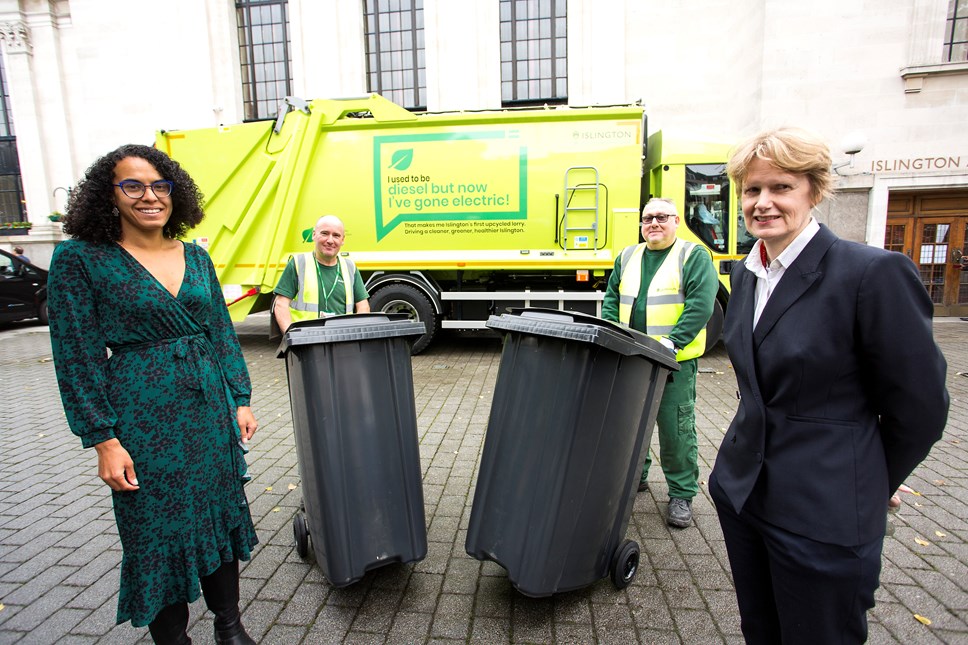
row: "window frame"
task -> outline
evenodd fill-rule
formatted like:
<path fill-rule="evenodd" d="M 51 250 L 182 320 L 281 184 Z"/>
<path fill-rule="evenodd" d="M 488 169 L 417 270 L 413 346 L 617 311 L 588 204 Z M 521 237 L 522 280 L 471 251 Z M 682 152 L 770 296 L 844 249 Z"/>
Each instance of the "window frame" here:
<path fill-rule="evenodd" d="M 961 14 L 959 14 L 959 6 L 963 0 L 950 0 L 948 15 L 946 19 L 942 58 L 942 63 L 951 63 L 968 62 L 968 3 L 966 1 Z M 964 45 L 964 58 L 959 58 L 952 60 L 952 50 L 955 45 Z M 959 25 L 964 27 L 964 35 L 962 40 L 955 40 Z"/>
<path fill-rule="evenodd" d="M 4 56 L 0 52 L 0 223 L 18 223 L 27 221 L 24 192 L 9 92 Z"/>
<path fill-rule="evenodd" d="M 968 61 L 944 61 L 944 48 L 946 40 L 947 17 L 950 12 L 951 4 L 946 8 L 936 0 L 914 0 L 912 24 L 909 40 L 909 64 L 901 69 L 900 74 L 905 94 L 921 93 L 927 78 L 950 75 L 960 75 L 968 73 Z"/>
<path fill-rule="evenodd" d="M 248 122 L 275 118 L 284 99 L 292 94 L 291 47 L 288 0 L 235 0 L 236 18 L 238 33 L 239 57 L 242 86 L 243 121 Z M 280 7 L 281 21 L 276 21 L 270 16 L 268 22 L 253 22 L 253 11 L 267 7 L 271 11 L 272 7 Z M 267 27 L 272 33 L 277 25 L 282 33 L 277 38 L 274 33 L 268 41 L 262 37 Z M 280 96 L 269 99 L 266 90 L 273 87 Z M 278 57 L 278 47 L 282 45 L 282 58 Z M 264 55 L 271 51 L 271 59 L 265 60 Z M 256 38 L 256 30 L 261 32 Z"/>
<path fill-rule="evenodd" d="M 567 0 L 500 0 L 499 17 L 501 64 L 501 89 L 502 105 L 506 107 L 568 104 L 567 57 Z M 537 9 L 537 16 L 530 15 L 530 9 Z"/>
<path fill-rule="evenodd" d="M 426 111 L 428 91 L 427 89 L 424 9 L 423 0 L 362 0 L 364 32 L 366 83 L 368 92 L 378 94 L 411 111 Z"/>

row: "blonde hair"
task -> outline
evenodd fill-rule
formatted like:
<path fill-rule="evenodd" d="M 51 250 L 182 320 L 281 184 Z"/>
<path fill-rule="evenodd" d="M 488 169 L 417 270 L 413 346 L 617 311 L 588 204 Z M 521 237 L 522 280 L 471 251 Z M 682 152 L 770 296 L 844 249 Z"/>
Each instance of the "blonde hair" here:
<path fill-rule="evenodd" d="M 727 164 L 726 170 L 740 195 L 751 164 L 754 159 L 761 159 L 770 163 L 785 172 L 805 175 L 810 183 L 812 197 L 815 205 L 832 194 L 833 177 L 831 171 L 832 161 L 829 146 L 815 134 L 799 128 L 783 127 L 760 132 L 738 145 L 733 151 Z"/>

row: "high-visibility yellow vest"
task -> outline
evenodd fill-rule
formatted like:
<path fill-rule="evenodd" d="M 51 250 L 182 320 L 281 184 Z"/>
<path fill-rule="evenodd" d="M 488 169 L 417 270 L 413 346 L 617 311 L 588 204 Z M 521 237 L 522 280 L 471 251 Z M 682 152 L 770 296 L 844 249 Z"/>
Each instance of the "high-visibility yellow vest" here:
<path fill-rule="evenodd" d="M 319 298 L 319 283 L 315 257 L 313 252 L 307 252 L 293 255 L 297 275 L 298 289 L 295 297 L 290 303 L 292 322 L 320 318 Z M 354 312 L 354 283 L 356 272 L 355 264 L 350 260 L 341 256 L 337 256 L 340 271 L 343 280 L 345 292 L 345 313 L 350 314 Z"/>
<path fill-rule="evenodd" d="M 677 238 L 649 284 L 646 306 L 646 334 L 658 340 L 671 332 L 685 308 L 685 298 L 682 276 L 683 267 L 696 245 Z M 642 256 L 648 246 L 644 243 L 624 248 L 621 257 L 621 276 L 619 286 L 619 319 L 622 324 L 629 325 L 635 301 L 639 295 L 642 273 Z M 675 355 L 678 362 L 697 358 L 703 354 L 706 346 L 706 331 L 704 327 L 696 337 Z"/>

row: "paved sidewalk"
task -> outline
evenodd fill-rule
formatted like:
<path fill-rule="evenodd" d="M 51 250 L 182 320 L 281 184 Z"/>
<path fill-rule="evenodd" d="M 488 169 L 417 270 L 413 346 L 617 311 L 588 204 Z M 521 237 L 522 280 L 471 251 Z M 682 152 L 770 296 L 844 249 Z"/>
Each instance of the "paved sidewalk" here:
<path fill-rule="evenodd" d="M 261 543 L 242 571 L 243 618 L 249 632 L 263 643 L 720 643 L 741 643 L 739 620 L 721 533 L 705 486 L 720 440 L 736 405 L 734 377 L 722 348 L 700 361 L 698 412 L 702 490 L 694 505 L 697 525 L 684 530 L 669 529 L 663 522 L 666 487 L 657 465 L 650 474 L 650 493 L 638 494 L 627 534 L 642 546 L 642 564 L 633 585 L 619 593 L 606 578 L 584 589 L 544 599 L 529 599 L 512 589 L 501 566 L 476 561 L 463 551 L 477 468 L 500 358 L 500 342 L 490 336 L 450 337 L 412 360 L 429 542 L 428 556 L 418 564 L 385 566 L 344 590 L 329 587 L 316 565 L 302 561 L 294 552 L 291 521 L 301 501 L 284 362 L 275 357 L 276 345 L 263 340 L 267 319 L 257 316 L 238 327 L 254 386 L 253 406 L 261 425 L 248 458 L 253 479 L 247 490 Z M 146 630 L 114 625 L 120 554 L 108 489 L 96 476 L 96 458 L 68 431 L 56 388 L 46 326 L 19 324 L 0 328 L 0 535 L 0 643 L 150 643 Z M 891 519 L 897 531 L 885 544 L 882 583 L 871 618 L 870 643 L 968 643 L 968 375 L 968 324 L 955 318 L 936 321 L 935 332 L 949 362 L 948 386 L 952 401 L 946 435 L 907 483 L 917 494 L 905 494 L 902 511 Z M 191 635 L 197 643 L 212 643 L 212 619 L 201 600 L 191 606 Z"/>

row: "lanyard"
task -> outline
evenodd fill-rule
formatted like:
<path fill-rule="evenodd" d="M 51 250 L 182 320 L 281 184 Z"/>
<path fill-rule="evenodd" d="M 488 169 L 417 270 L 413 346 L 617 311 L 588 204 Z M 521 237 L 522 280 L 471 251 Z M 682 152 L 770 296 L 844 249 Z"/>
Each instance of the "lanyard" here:
<path fill-rule="evenodd" d="M 325 283 L 323 280 L 320 264 L 314 255 L 313 258 L 317 274 L 317 278 L 320 286 L 320 290 L 323 296 L 323 301 L 321 302 L 320 313 L 323 313 L 325 308 L 325 313 L 337 313 L 328 311 L 328 302 L 336 287 L 341 281 L 341 268 L 337 258 L 336 271 L 336 276 L 327 294 Z"/>

